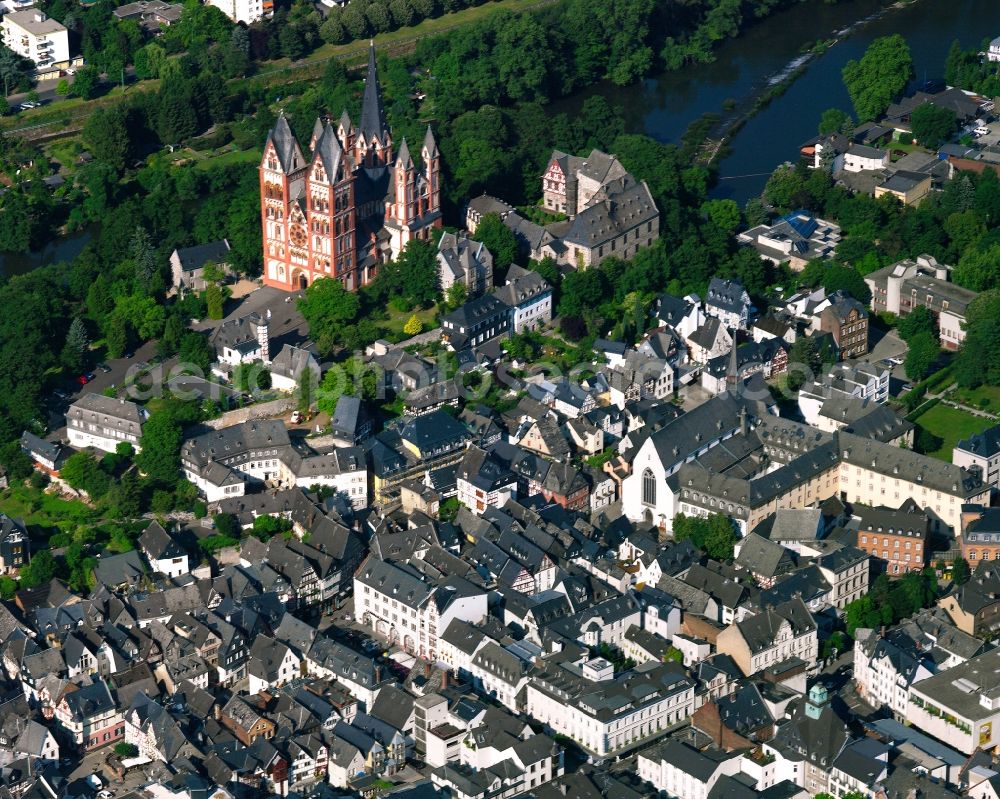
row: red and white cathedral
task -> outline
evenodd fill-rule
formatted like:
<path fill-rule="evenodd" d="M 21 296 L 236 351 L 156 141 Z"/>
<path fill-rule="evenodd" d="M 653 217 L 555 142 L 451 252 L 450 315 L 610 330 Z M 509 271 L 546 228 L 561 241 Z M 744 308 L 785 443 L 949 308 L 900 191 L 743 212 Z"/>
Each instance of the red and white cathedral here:
<path fill-rule="evenodd" d="M 430 238 L 432 228 L 441 226 L 440 197 L 440 154 L 429 126 L 420 153 L 421 167 L 415 165 L 404 138 L 396 153 L 386 121 L 376 67 L 374 47 L 370 46 L 360 125 L 355 129 L 346 110 L 335 127 L 329 120 L 317 119 L 310 139 L 309 158 L 305 157 L 284 116 L 280 115 L 269 134 L 259 168 L 265 284 L 290 291 L 301 290 L 323 276 L 337 278 L 351 292 L 373 280 L 380 264 L 397 257 L 409 240 Z"/>

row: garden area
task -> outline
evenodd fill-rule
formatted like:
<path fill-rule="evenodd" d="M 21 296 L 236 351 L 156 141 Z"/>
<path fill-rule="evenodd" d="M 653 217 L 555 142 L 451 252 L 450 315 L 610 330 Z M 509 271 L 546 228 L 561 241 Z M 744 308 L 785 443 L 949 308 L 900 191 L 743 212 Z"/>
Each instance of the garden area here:
<path fill-rule="evenodd" d="M 914 447 L 916 451 L 950 463 L 952 458 L 952 451 L 956 443 L 995 424 L 993 420 L 977 416 L 962 410 L 938 402 L 913 419 L 917 427 Z"/>

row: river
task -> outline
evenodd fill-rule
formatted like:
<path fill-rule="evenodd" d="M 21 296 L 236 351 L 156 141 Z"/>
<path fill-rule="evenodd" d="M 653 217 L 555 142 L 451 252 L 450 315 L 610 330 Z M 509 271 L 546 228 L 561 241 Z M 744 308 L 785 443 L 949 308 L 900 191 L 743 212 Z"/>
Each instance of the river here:
<path fill-rule="evenodd" d="M 768 174 L 781 162 L 798 159 L 798 145 L 815 135 L 820 115 L 826 108 L 839 107 L 851 112 L 851 104 L 840 75 L 847 60 L 860 58 L 874 38 L 897 32 L 909 42 L 918 79 L 942 77 L 945 58 L 953 40 L 958 39 L 965 48 L 978 45 L 985 39 L 1000 35 L 1000 0 L 917 0 L 911 6 L 887 11 L 809 63 L 806 71 L 788 90 L 753 118 L 732 138 L 728 155 L 718 164 L 720 181 L 712 191 L 715 197 L 730 197 L 741 203 L 761 192 Z M 804 2 L 759 22 L 717 49 L 715 62 L 688 66 L 625 88 L 603 84 L 553 107 L 571 113 L 589 94 L 600 94 L 624 112 L 630 130 L 640 130 L 661 141 L 676 142 L 689 125 L 705 113 L 722 113 L 725 100 L 739 100 L 762 88 L 799 58 L 804 45 L 827 38 L 886 7 L 882 0 L 845 0 L 833 5 L 814 0 Z"/>
<path fill-rule="evenodd" d="M 26 273 L 38 267 L 46 264 L 71 261 L 78 256 L 85 246 L 93 237 L 95 231 L 93 226 L 88 226 L 77 232 L 50 240 L 43 248 L 25 253 L 0 252 L 0 276 L 8 277 Z"/>

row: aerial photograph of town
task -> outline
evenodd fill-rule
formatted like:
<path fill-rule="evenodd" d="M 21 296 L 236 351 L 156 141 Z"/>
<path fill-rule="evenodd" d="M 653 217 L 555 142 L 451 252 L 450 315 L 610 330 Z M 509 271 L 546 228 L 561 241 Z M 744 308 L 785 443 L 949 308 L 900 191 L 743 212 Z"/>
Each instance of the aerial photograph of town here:
<path fill-rule="evenodd" d="M 1 799 L 1000 799 L 1000 0 L 0 0 L 0 725 Z"/>

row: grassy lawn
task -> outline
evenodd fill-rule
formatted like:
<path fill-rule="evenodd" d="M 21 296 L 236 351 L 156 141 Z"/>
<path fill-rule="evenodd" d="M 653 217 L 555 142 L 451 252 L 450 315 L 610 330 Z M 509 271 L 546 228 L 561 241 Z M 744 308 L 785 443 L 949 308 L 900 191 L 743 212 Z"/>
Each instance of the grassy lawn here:
<path fill-rule="evenodd" d="M 1000 387 L 983 385 L 975 389 L 958 389 L 951 395 L 953 399 L 966 405 L 993 412 L 1000 412 Z"/>
<path fill-rule="evenodd" d="M 220 152 L 216 154 L 208 154 L 201 157 L 196 165 L 197 169 L 205 170 L 217 168 L 237 163 L 258 163 L 261 157 L 262 151 L 255 148 L 248 150 L 231 150 L 227 152 Z M 185 149 L 185 153 L 190 152 Z"/>
<path fill-rule="evenodd" d="M 958 441 L 980 432 L 994 423 L 989 419 L 981 418 L 961 410 L 938 403 L 915 419 L 916 424 L 927 433 L 922 437 L 920 430 L 917 431 L 917 450 L 934 457 L 951 463 L 952 449 Z M 921 438 L 929 438 L 921 447 Z"/>
<path fill-rule="evenodd" d="M 414 26 L 406 27 L 390 32 L 377 34 L 373 39 L 377 49 L 391 48 L 413 40 L 435 35 L 462 26 L 474 23 L 500 10 L 519 12 L 550 4 L 556 0 L 496 0 L 481 5 L 446 14 L 437 18 L 424 20 Z M 323 62 L 334 57 L 347 61 L 364 61 L 368 48 L 368 40 L 358 40 L 344 44 L 324 44 L 296 66 L 301 66 L 313 62 Z M 289 69 L 293 63 L 288 59 L 283 58 L 267 62 L 251 79 Z"/>
<path fill-rule="evenodd" d="M 80 501 L 64 499 L 25 485 L 16 485 L 0 493 L 0 511 L 10 516 L 23 518 L 26 524 L 44 527 L 57 527 L 63 530 L 71 531 L 81 524 L 90 524 L 99 520 L 100 514 Z"/>
<path fill-rule="evenodd" d="M 437 313 L 436 306 L 426 309 L 418 309 L 402 312 L 388 306 L 389 319 L 378 322 L 378 326 L 387 333 L 404 337 L 403 328 L 409 319 L 415 314 L 422 323 L 424 332 L 437 326 L 435 317 Z"/>

